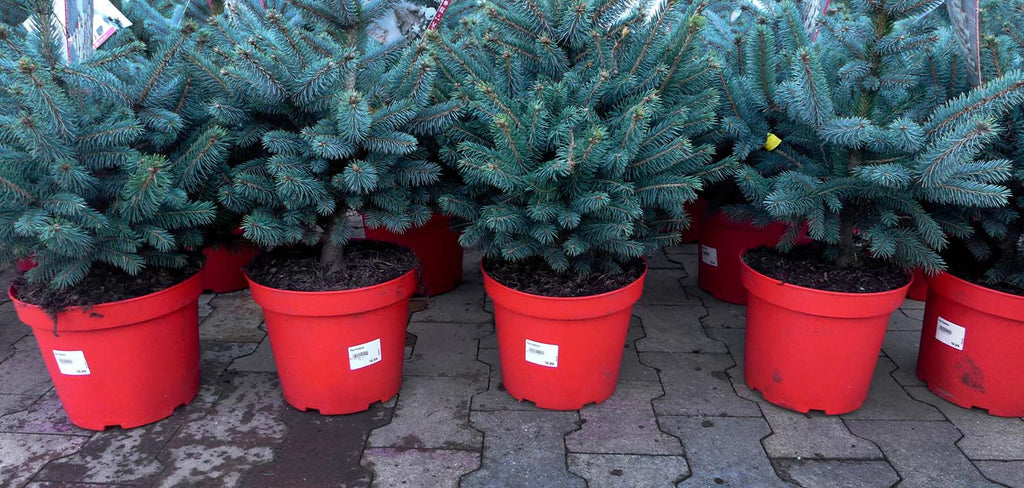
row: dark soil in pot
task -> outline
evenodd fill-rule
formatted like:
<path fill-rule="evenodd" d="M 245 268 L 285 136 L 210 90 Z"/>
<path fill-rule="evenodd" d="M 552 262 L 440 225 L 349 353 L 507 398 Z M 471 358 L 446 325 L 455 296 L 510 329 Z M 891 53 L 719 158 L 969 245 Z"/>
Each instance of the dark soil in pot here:
<path fill-rule="evenodd" d="M 484 269 L 493 279 L 505 286 L 521 292 L 548 297 L 582 297 L 602 294 L 620 289 L 639 279 L 643 275 L 645 268 L 644 262 L 638 259 L 623 265 L 623 273 L 595 273 L 585 276 L 569 272 L 560 273 L 552 270 L 541 258 L 533 258 L 513 263 L 497 260 L 484 260 Z"/>
<path fill-rule="evenodd" d="M 199 261 L 192 261 L 188 266 L 179 269 L 149 268 L 143 269 L 138 275 L 132 276 L 117 268 L 104 264 L 94 264 L 85 279 L 68 289 L 58 291 L 50 288 L 44 283 L 31 283 L 21 274 L 13 282 L 19 301 L 39 306 L 52 313 L 71 307 L 85 307 L 135 298 L 164 290 L 180 283 L 196 274 L 201 267 Z"/>
<path fill-rule="evenodd" d="M 247 266 L 246 271 L 252 280 L 267 287 L 284 290 L 316 292 L 345 290 L 369 287 L 398 278 L 417 266 L 416 256 L 407 249 L 396 245 L 374 241 L 351 241 L 344 247 L 345 266 L 331 274 L 321 265 L 319 248 L 284 248 L 262 253 Z"/>
<path fill-rule="evenodd" d="M 823 246 L 810 245 L 797 247 L 786 254 L 770 248 L 761 247 L 744 253 L 744 261 L 757 272 L 786 283 L 816 290 L 849 293 L 877 293 L 897 289 L 908 284 L 910 278 L 908 273 L 899 267 L 888 262 L 861 255 L 857 263 L 845 268 L 837 268 L 835 263 L 825 258 Z"/>
<path fill-rule="evenodd" d="M 996 291 L 1024 297 L 1024 287 L 1017 286 L 1004 282 L 994 283 L 987 279 L 986 273 L 993 267 L 993 261 L 981 262 L 975 258 L 969 250 L 961 242 L 955 242 L 942 254 L 948 264 L 948 273 L 956 277 L 982 287 Z"/>

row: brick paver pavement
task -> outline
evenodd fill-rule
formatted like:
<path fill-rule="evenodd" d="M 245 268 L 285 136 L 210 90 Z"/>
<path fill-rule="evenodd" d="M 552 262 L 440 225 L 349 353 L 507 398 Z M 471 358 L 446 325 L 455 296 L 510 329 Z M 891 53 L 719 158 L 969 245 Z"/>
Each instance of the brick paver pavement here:
<path fill-rule="evenodd" d="M 417 298 L 410 321 L 404 384 L 397 398 L 356 415 L 328 417 L 292 409 L 283 402 L 260 312 L 246 292 L 203 296 L 201 301 L 202 385 L 198 398 L 168 419 L 139 429 L 88 432 L 68 424 L 31 335 L 16 319 L 11 304 L 0 300 L 0 486 L 57 487 L 132 486 L 360 486 L 659 487 L 971 487 L 1006 486 L 1024 488 L 1024 419 L 997 418 L 951 405 L 931 394 L 913 374 L 923 306 L 909 300 L 892 319 L 869 398 L 862 409 L 847 415 L 800 414 L 776 407 L 745 386 L 742 376 L 744 307 L 719 302 L 697 289 L 695 246 L 686 244 L 653 257 L 645 295 L 634 311 L 617 392 L 608 401 L 571 412 L 550 412 L 513 400 L 502 387 L 490 305 L 485 296 L 475 254 L 467 256 L 465 282 L 456 290 L 428 300 Z"/>

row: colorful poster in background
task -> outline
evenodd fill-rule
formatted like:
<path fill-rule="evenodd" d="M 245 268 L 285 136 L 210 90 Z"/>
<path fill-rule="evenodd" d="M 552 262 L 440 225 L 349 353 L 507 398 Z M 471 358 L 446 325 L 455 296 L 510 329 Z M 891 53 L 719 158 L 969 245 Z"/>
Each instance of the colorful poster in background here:
<path fill-rule="evenodd" d="M 97 49 L 118 31 L 131 26 L 132 22 L 108 0 L 93 0 L 93 48 Z M 65 0 L 54 0 L 53 7 L 55 20 L 65 34 L 61 53 L 67 56 L 67 47 L 69 35 L 67 25 L 67 12 Z M 36 29 L 33 20 L 29 19 L 24 22 L 25 28 L 31 31 Z"/>

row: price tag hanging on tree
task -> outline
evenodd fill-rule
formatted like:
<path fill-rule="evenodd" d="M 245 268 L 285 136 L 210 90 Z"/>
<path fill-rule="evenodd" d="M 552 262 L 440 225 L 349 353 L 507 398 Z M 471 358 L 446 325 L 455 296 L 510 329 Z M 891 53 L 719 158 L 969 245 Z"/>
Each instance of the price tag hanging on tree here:
<path fill-rule="evenodd" d="M 450 6 L 451 0 L 439 0 L 438 6 L 435 14 L 431 21 L 427 26 L 427 30 L 432 30 L 438 28 L 449 6 Z"/>

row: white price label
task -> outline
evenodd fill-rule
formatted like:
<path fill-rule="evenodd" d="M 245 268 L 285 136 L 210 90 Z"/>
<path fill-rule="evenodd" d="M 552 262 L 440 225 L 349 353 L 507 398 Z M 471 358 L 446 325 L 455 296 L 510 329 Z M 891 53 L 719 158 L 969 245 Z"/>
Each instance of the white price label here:
<path fill-rule="evenodd" d="M 66 351 L 52 350 L 53 354 L 55 358 L 60 372 L 64 375 L 71 375 L 75 376 L 90 375 L 91 373 L 84 355 L 83 351 Z"/>
<path fill-rule="evenodd" d="M 705 264 L 716 267 L 718 266 L 718 253 L 716 248 L 711 247 L 701 244 L 701 259 Z"/>
<path fill-rule="evenodd" d="M 372 365 L 380 361 L 382 357 L 380 339 L 378 338 L 370 342 L 354 346 L 348 348 L 349 361 L 350 365 L 350 370 L 355 370 Z"/>
<path fill-rule="evenodd" d="M 559 346 L 557 345 L 542 343 L 526 339 L 525 344 L 526 348 L 525 361 L 543 366 L 554 368 L 558 366 L 558 354 Z"/>
<path fill-rule="evenodd" d="M 966 328 L 958 325 L 947 320 L 942 317 L 938 317 L 936 329 L 936 339 L 958 350 L 963 350 L 966 331 Z"/>

